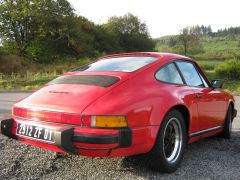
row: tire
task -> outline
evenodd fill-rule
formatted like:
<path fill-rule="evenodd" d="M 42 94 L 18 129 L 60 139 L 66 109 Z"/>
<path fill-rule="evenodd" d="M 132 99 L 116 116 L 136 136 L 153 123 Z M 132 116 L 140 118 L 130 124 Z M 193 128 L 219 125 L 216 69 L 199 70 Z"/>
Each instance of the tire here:
<path fill-rule="evenodd" d="M 183 116 L 178 110 L 172 110 L 167 113 L 167 114 L 163 120 L 158 133 L 155 144 L 153 148 L 148 154 L 147 158 L 149 166 L 154 170 L 166 173 L 170 173 L 173 172 L 179 167 L 182 160 L 187 143 L 187 136 L 186 127 Z"/>
<path fill-rule="evenodd" d="M 232 106 L 230 105 L 228 109 L 224 125 L 223 132 L 222 132 L 219 134 L 221 138 L 229 139 L 231 138 L 232 130 Z"/>

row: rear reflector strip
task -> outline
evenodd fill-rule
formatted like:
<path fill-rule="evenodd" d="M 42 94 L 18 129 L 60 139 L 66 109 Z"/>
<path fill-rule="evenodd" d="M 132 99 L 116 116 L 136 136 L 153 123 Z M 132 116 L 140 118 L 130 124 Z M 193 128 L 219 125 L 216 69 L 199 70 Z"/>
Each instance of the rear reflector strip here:
<path fill-rule="evenodd" d="M 103 87 L 108 87 L 114 84 L 120 80 L 118 77 L 103 75 L 75 75 L 73 76 L 62 76 L 55 79 L 49 82 L 48 84 L 78 84 L 91 85 Z"/>
<path fill-rule="evenodd" d="M 13 115 L 19 117 L 23 117 L 23 118 L 39 120 L 54 122 L 61 123 L 72 124 L 76 124 L 80 125 L 81 123 L 81 115 L 77 114 L 70 114 L 58 112 L 40 111 L 31 110 L 17 107 L 14 107 L 13 110 Z"/>

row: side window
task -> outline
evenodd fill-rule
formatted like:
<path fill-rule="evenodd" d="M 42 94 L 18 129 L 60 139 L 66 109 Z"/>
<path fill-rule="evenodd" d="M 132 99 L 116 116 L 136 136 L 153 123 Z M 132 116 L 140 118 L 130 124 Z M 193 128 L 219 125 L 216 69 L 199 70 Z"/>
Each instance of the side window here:
<path fill-rule="evenodd" d="M 169 63 L 171 64 L 166 65 L 158 71 L 155 75 L 156 79 L 157 79 L 164 82 L 178 84 L 183 84 L 183 82 L 179 73 L 178 72 L 177 68 L 176 67 L 173 63 Z"/>
<path fill-rule="evenodd" d="M 185 80 L 187 85 L 194 86 L 196 86 L 205 87 L 199 75 L 199 74 L 195 68 L 195 66 L 190 62 L 179 61 L 177 62 L 176 63 L 180 70 Z"/>

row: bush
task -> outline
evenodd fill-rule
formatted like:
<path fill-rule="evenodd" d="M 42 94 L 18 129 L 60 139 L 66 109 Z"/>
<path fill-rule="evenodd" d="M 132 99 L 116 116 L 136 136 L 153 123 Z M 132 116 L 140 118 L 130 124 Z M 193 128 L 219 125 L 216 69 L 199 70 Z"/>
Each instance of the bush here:
<path fill-rule="evenodd" d="M 220 77 L 230 79 L 240 79 L 240 61 L 234 60 L 229 60 L 231 61 L 227 61 L 217 66 L 215 70 L 217 75 Z"/>
<path fill-rule="evenodd" d="M 204 70 L 207 71 L 214 70 L 214 65 L 212 63 L 208 63 L 204 62 L 205 63 L 199 63 L 200 67 Z"/>
<path fill-rule="evenodd" d="M 205 71 L 214 71 L 217 66 L 218 65 L 223 63 L 225 61 L 215 60 L 201 60 L 197 61 L 197 62 L 201 68 Z"/>
<path fill-rule="evenodd" d="M 6 74 L 10 74 L 20 72 L 20 71 L 22 68 L 21 60 L 18 56 L 14 55 L 3 55 L 1 56 L 0 57 L 0 73 Z"/>

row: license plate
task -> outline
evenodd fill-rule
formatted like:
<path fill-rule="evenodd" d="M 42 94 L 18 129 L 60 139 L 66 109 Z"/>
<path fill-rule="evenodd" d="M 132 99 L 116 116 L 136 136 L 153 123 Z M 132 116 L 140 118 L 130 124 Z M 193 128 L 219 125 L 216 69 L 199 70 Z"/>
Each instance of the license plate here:
<path fill-rule="evenodd" d="M 17 135 L 18 135 L 34 139 L 42 141 L 45 141 L 50 143 L 54 143 L 55 141 L 55 134 L 53 129 L 43 127 L 39 126 L 30 125 L 22 123 L 19 123 L 17 126 Z"/>

